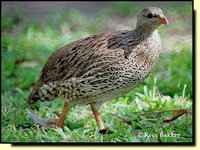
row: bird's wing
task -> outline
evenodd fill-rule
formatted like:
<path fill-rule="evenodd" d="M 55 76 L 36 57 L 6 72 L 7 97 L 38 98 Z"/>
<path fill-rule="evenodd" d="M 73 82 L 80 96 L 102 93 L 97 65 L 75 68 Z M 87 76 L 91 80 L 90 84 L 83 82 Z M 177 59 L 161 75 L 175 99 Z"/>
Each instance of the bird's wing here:
<path fill-rule="evenodd" d="M 118 32 L 114 33 L 105 33 L 98 35 L 94 35 L 84 39 L 74 42 L 71 43 L 63 47 L 54 53 L 47 61 L 42 71 L 40 78 L 41 81 L 45 83 L 50 81 L 59 81 L 65 79 L 80 77 L 87 73 L 90 68 L 91 70 L 92 64 L 94 68 L 94 64 L 98 66 L 102 62 L 106 62 L 107 59 L 107 66 L 108 64 L 109 66 L 109 61 L 108 59 L 112 59 L 109 55 L 119 55 L 119 56 L 123 54 L 120 50 L 115 47 L 113 49 L 118 51 L 117 54 L 112 54 L 116 52 L 110 50 L 108 47 L 109 42 L 108 44 L 109 38 L 110 38 L 114 35 L 118 34 Z M 100 60 L 104 58 L 104 61 Z"/>

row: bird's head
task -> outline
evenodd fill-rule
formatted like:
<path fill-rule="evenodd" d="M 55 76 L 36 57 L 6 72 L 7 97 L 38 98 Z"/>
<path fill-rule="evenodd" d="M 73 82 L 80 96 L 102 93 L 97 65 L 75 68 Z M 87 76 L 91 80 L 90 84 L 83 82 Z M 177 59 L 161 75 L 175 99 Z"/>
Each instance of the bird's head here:
<path fill-rule="evenodd" d="M 168 20 L 167 19 L 164 15 L 161 9 L 156 7 L 148 7 L 144 9 L 139 13 L 137 20 L 137 27 L 153 28 L 152 29 L 154 30 L 158 28 L 161 24 L 167 25 L 168 24 Z"/>

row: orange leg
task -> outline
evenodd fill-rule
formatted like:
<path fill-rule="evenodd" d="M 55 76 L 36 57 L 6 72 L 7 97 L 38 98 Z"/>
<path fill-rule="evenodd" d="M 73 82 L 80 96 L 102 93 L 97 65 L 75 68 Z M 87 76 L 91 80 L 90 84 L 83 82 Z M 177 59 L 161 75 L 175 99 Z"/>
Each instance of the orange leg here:
<path fill-rule="evenodd" d="M 100 115 L 98 111 L 92 103 L 91 105 L 91 109 L 93 113 L 98 126 L 100 130 L 101 132 L 101 130 L 105 130 L 105 128 L 102 120 Z"/>
<path fill-rule="evenodd" d="M 56 121 L 52 121 L 54 122 L 49 121 L 47 124 L 51 126 L 52 125 L 56 126 L 57 127 L 63 127 L 64 126 L 64 122 L 68 111 L 69 111 L 70 108 L 67 102 L 65 102 L 64 105 L 62 112 L 59 116 L 59 119 Z"/>

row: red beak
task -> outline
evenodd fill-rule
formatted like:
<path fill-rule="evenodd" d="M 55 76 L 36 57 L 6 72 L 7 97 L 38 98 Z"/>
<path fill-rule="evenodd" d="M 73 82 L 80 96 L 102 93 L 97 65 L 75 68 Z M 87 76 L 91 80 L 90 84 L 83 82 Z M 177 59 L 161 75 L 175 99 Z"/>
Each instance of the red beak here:
<path fill-rule="evenodd" d="M 161 18 L 161 23 L 165 25 L 168 25 L 169 23 L 167 19 L 168 18 L 163 17 L 165 18 Z"/>

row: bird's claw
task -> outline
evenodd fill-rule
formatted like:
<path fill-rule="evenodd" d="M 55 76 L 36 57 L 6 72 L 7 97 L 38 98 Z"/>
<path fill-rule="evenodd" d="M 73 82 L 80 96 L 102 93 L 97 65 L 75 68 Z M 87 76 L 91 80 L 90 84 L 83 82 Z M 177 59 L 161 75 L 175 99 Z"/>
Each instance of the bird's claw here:
<path fill-rule="evenodd" d="M 107 129 L 103 129 L 98 131 L 100 132 L 98 133 L 103 134 L 113 134 L 115 132 Z"/>

